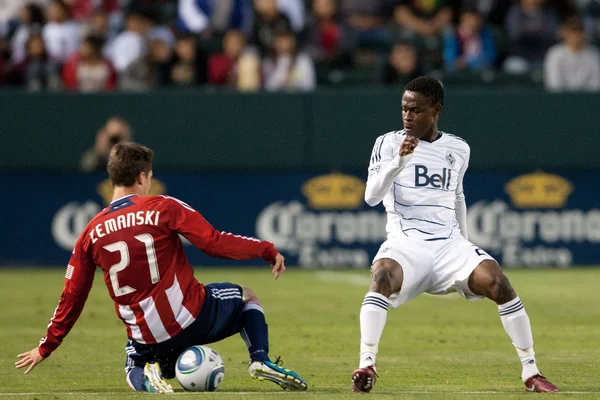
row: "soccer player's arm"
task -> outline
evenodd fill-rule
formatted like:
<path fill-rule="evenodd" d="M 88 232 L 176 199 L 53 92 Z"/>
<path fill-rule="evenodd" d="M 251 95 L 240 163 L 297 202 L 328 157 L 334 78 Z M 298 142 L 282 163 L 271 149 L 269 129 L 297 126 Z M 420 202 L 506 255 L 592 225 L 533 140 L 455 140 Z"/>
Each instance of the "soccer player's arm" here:
<path fill-rule="evenodd" d="M 365 193 L 365 201 L 368 205 L 373 207 L 380 203 L 391 188 L 395 178 L 404 167 L 412 155 L 400 156 L 399 152 L 395 155 L 392 140 L 384 135 L 379 137 L 375 143 L 372 153 L 368 172 L 368 176 Z"/>
<path fill-rule="evenodd" d="M 468 149 L 465 160 L 459 172 L 457 190 L 456 188 L 455 209 L 456 217 L 459 227 L 461 234 L 464 238 L 468 240 L 467 219 L 467 210 L 465 197 L 464 195 L 463 180 L 466 170 L 467 170 L 470 157 L 470 149 Z"/>
<path fill-rule="evenodd" d="M 65 285 L 58 305 L 49 323 L 46 336 L 41 339 L 38 347 L 18 355 L 19 359 L 15 364 L 17 368 L 28 367 L 24 374 L 27 374 L 55 350 L 70 331 L 80 315 L 92 285 L 95 271 L 95 265 L 83 243 L 87 235 L 83 233 L 78 240 L 68 265 L 65 280 Z"/>
<path fill-rule="evenodd" d="M 207 222 L 201 214 L 180 200 L 165 196 L 165 202 L 168 228 L 181 234 L 196 247 L 208 255 L 217 258 L 221 258 L 241 260 L 256 258 L 261 258 L 270 263 L 274 262 L 278 253 L 273 244 L 269 242 L 250 237 L 242 236 L 216 230 L 211 224 Z"/>
<path fill-rule="evenodd" d="M 38 364 L 50 356 L 62 342 L 65 337 L 70 332 L 82 311 L 93 283 L 96 266 L 84 244 L 87 240 L 87 234 L 85 230 L 79 238 L 67 267 L 67 273 L 65 277 L 65 285 L 57 307 L 50 321 L 46 335 L 40 342 L 39 346 L 34 349 L 18 355 L 20 359 L 14 364 L 18 368 L 28 367 L 24 373 L 28 374 Z"/>
<path fill-rule="evenodd" d="M 68 265 L 65 278 L 65 285 L 58 305 L 53 316 L 50 321 L 46 335 L 40 342 L 39 349 L 42 356 L 46 358 L 59 346 L 75 324 L 83 309 L 92 286 L 96 267 L 92 258 L 88 247 L 90 243 L 85 231 L 77 241 Z"/>

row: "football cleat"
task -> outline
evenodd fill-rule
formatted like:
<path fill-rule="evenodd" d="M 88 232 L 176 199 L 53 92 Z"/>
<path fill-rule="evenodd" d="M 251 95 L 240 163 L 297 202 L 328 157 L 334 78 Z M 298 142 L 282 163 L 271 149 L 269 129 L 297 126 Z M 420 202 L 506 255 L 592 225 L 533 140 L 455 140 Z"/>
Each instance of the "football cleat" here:
<path fill-rule="evenodd" d="M 355 370 L 352 375 L 352 388 L 354 392 L 360 392 L 369 393 L 373 388 L 375 384 L 377 378 L 377 374 L 375 368 L 375 364 Z"/>
<path fill-rule="evenodd" d="M 147 391 L 153 393 L 173 393 L 174 391 L 172 387 L 169 383 L 165 381 L 163 377 L 158 363 L 146 363 L 144 370 L 144 386 Z"/>
<path fill-rule="evenodd" d="M 266 361 L 251 361 L 248 370 L 249 373 L 252 378 L 261 381 L 267 380 L 275 383 L 285 390 L 299 391 L 303 391 L 307 390 L 307 384 L 305 380 L 292 370 L 284 368 L 279 365 L 279 357 L 276 362 Z"/>
<path fill-rule="evenodd" d="M 530 392 L 536 392 L 540 393 L 547 392 L 558 392 L 560 391 L 558 387 L 550 382 L 543 376 L 539 374 L 536 374 L 525 381 L 526 390 Z"/>

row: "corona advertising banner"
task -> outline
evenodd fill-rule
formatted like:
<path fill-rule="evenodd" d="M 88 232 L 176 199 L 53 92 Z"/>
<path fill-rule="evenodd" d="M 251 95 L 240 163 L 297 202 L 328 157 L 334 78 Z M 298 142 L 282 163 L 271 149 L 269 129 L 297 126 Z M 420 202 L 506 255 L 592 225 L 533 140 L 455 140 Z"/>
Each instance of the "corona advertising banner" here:
<path fill-rule="evenodd" d="M 599 175 L 590 173 L 554 174 L 537 171 L 516 176 L 487 174 L 473 174 L 466 180 L 469 227 L 469 239 L 492 254 L 505 266 L 552 266 L 589 265 L 600 264 L 600 191 L 596 186 L 600 181 Z"/>
<path fill-rule="evenodd" d="M 167 194 L 185 201 L 201 213 L 216 229 L 272 241 L 287 258 L 288 264 L 309 268 L 368 268 L 381 243 L 385 240 L 386 215 L 382 205 L 371 208 L 364 203 L 365 173 L 326 172 L 321 174 L 297 173 L 243 173 L 165 174 L 157 173 L 150 194 Z M 600 174 L 552 173 L 541 171 L 525 171 L 521 174 L 467 172 L 465 190 L 468 207 L 468 228 L 470 240 L 487 251 L 506 267 L 542 267 L 547 266 L 600 265 L 600 209 L 599 200 Z M 4 195 L 1 199 L 0 266 L 62 266 L 67 262 L 75 241 L 90 219 L 110 202 L 113 188 L 105 174 L 2 174 L 0 180 Z M 239 261 L 214 259 L 193 248 L 183 237 L 191 264 L 198 266 L 231 266 L 264 265 L 261 260 Z"/>

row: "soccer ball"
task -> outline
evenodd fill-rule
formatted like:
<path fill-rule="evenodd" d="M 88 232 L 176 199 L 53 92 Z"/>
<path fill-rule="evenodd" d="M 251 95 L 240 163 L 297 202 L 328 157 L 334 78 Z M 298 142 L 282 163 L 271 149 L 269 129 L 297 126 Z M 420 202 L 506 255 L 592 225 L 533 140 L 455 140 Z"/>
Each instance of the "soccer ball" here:
<path fill-rule="evenodd" d="M 196 345 L 188 348 L 179 356 L 176 366 L 176 375 L 177 379 L 183 388 L 190 391 L 196 391 L 200 392 L 216 390 L 222 382 L 224 377 L 224 363 L 220 355 L 212 348 L 205 346 Z"/>

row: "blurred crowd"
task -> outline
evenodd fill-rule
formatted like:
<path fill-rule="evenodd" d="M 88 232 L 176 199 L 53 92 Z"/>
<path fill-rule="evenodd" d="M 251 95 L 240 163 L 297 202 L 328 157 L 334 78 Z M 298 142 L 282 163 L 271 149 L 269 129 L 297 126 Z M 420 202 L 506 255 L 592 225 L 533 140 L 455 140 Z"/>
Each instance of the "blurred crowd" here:
<path fill-rule="evenodd" d="M 543 84 L 550 90 L 600 90 L 600 0 L 154 0 L 1 0 L 0 5 L 0 87 L 18 86 L 33 90 L 39 89 L 91 92 L 119 90 L 141 91 L 159 87 L 217 87 L 243 91 L 311 91 L 318 85 L 403 84 L 419 74 L 432 74 L 451 82 L 482 84 L 493 83 Z"/>

